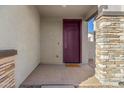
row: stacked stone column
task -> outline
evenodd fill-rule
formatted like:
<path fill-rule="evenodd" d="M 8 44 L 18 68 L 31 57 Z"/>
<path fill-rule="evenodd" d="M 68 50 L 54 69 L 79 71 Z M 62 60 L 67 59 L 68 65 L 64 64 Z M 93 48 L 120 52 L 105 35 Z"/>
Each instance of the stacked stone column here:
<path fill-rule="evenodd" d="M 117 85 L 123 84 L 124 80 L 124 16 L 101 16 L 95 20 L 95 24 L 96 38 L 96 62 L 95 75 L 98 80 L 104 85 L 119 86 Z"/>

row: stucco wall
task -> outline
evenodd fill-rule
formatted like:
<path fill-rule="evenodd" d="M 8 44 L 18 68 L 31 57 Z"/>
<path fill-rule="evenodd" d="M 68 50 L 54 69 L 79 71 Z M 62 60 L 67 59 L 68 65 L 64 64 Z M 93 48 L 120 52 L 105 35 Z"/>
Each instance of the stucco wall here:
<path fill-rule="evenodd" d="M 62 27 L 62 20 L 59 18 L 42 18 L 41 21 L 41 63 L 48 64 L 62 64 L 63 52 L 62 45 L 63 47 L 62 36 L 63 32 L 61 31 L 63 30 Z M 57 56 L 59 57 L 56 57 Z"/>
<path fill-rule="evenodd" d="M 32 71 L 39 63 L 40 61 L 40 25 L 40 17 L 38 11 L 34 8 L 36 7 L 30 6 L 0 6 L 0 50 L 5 49 L 17 49 L 18 53 L 16 61 L 16 86 L 18 87 L 22 82 Z"/>
<path fill-rule="evenodd" d="M 83 21 L 82 24 L 82 62 L 83 64 L 88 63 L 88 28 L 87 21 Z"/>
<path fill-rule="evenodd" d="M 41 21 L 41 63 L 44 64 L 63 64 L 63 18 L 51 18 L 45 17 L 47 18 L 42 18 Z M 87 41 L 88 43 L 88 38 L 87 23 L 83 21 L 82 24 L 82 34 L 81 32 L 82 36 L 82 63 L 86 63 L 88 62 L 87 43 L 88 45 Z M 59 57 L 56 57 L 57 56 Z"/>

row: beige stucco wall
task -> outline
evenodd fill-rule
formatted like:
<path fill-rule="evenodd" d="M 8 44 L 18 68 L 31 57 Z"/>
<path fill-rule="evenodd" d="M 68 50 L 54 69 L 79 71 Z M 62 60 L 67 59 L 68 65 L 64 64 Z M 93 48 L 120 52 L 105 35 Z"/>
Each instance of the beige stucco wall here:
<path fill-rule="evenodd" d="M 62 33 L 63 35 L 62 28 L 63 30 L 62 26 L 62 22 L 61 18 L 42 18 L 41 21 L 41 63 L 48 64 L 62 64 L 63 60 L 62 62 L 63 58 L 62 60 L 63 56 L 63 51 L 62 47 L 63 45 L 62 38 L 63 40 Z M 58 57 L 58 58 L 56 57 L 57 55 Z"/>
<path fill-rule="evenodd" d="M 30 6 L 0 6 L 0 50 L 5 49 L 17 49 L 18 53 L 16 61 L 16 68 L 15 72 L 16 76 L 16 86 L 18 87 L 22 82 L 33 70 L 39 63 L 40 61 L 40 25 L 40 17 L 38 11 L 34 8 L 36 7 Z"/>
<path fill-rule="evenodd" d="M 41 20 L 41 63 L 44 64 L 63 64 L 63 18 L 53 18 L 43 17 Z M 82 26 L 82 56 L 83 60 L 82 58 L 82 63 L 87 63 L 88 61 L 87 45 L 88 39 L 87 24 L 87 23 L 83 21 Z M 59 57 L 56 57 L 57 56 Z"/>
<path fill-rule="evenodd" d="M 88 42 L 88 28 L 87 21 L 83 21 L 82 24 L 82 62 L 83 64 L 88 63 L 88 45 L 89 47 Z"/>

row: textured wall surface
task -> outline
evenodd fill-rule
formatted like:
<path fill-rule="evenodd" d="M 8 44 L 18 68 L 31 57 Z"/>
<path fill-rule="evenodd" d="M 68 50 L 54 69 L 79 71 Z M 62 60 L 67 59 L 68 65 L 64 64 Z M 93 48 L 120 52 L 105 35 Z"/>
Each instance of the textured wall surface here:
<path fill-rule="evenodd" d="M 44 64 L 63 64 L 63 41 L 62 43 L 63 37 L 63 30 L 62 19 L 58 18 L 52 18 L 46 17 L 48 18 L 42 18 L 41 21 L 41 63 Z"/>
<path fill-rule="evenodd" d="M 65 18 L 57 17 L 59 18 L 55 17 L 42 17 L 41 20 L 41 63 L 44 64 L 63 64 L 63 19 Z M 81 34 L 82 36 L 81 41 L 82 51 L 81 49 L 82 53 L 82 63 L 87 63 L 88 61 L 88 38 L 87 23 L 84 21 L 82 21 L 82 30 Z M 72 19 L 76 19 L 78 18 L 74 18 Z M 69 19 L 68 17 L 67 19 Z"/>
<path fill-rule="evenodd" d="M 113 17 L 111 16 L 102 16 L 95 21 L 96 39 L 96 69 L 96 73 L 95 75 L 98 79 L 103 85 L 107 85 L 118 86 L 119 84 L 124 82 L 124 17 L 120 16 Z"/>
<path fill-rule="evenodd" d="M 0 6 L 0 50 L 12 49 L 16 49 L 18 53 L 16 63 L 15 73 L 16 75 L 16 86 L 18 87 L 26 78 L 34 69 L 39 63 L 40 61 L 40 25 L 40 16 L 38 12 L 35 8 L 34 6 Z"/>

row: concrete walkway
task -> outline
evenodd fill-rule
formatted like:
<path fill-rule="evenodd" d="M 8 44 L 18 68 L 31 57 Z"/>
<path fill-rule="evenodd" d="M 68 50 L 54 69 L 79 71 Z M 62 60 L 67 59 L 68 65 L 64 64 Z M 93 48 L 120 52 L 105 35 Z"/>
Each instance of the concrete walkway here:
<path fill-rule="evenodd" d="M 67 67 L 63 65 L 39 65 L 28 77 L 22 84 L 21 86 L 28 86 L 26 87 L 33 85 L 37 85 L 35 86 L 41 85 L 45 85 L 50 84 L 50 85 L 54 84 L 56 85 L 63 84 L 68 85 L 68 84 L 76 86 L 79 86 L 81 83 L 82 82 L 86 80 L 90 77 L 93 76 L 95 71 L 94 72 L 94 68 L 91 67 L 87 64 L 83 64 L 85 65 L 81 65 L 80 67 Z"/>

